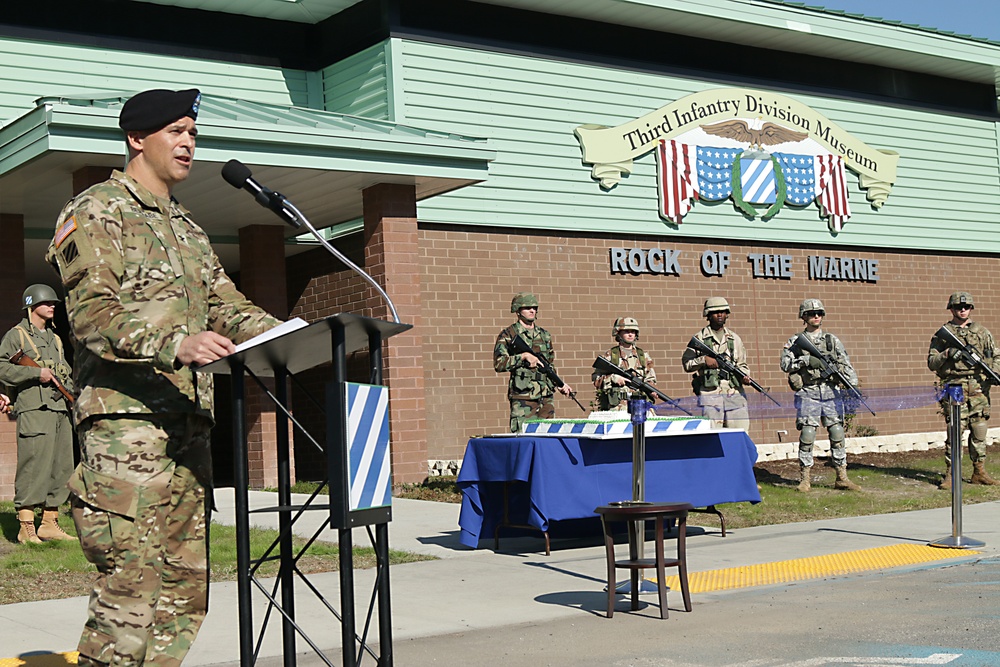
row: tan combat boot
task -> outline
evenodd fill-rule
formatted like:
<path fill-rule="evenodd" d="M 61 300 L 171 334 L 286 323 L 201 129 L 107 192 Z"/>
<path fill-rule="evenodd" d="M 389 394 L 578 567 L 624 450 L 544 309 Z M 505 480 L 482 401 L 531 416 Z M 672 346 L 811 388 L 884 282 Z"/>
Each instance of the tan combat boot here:
<path fill-rule="evenodd" d="M 76 538 L 66 533 L 58 523 L 58 509 L 43 509 L 42 520 L 37 532 L 37 536 L 41 541 L 60 540 L 68 540 L 75 541 Z"/>
<path fill-rule="evenodd" d="M 836 467 L 836 479 L 834 488 L 841 490 L 860 491 L 861 487 L 850 480 L 847 474 L 847 465 Z"/>
<path fill-rule="evenodd" d="M 946 461 L 946 469 L 942 479 L 939 483 L 938 488 L 944 490 L 950 490 L 952 482 L 951 474 L 952 470 L 950 461 Z"/>
<path fill-rule="evenodd" d="M 799 483 L 796 490 L 803 493 L 809 492 L 811 488 L 811 467 L 800 466 L 800 470 Z"/>
<path fill-rule="evenodd" d="M 20 528 L 17 538 L 18 543 L 35 543 L 39 544 L 42 542 L 36 534 L 34 522 L 35 518 L 34 508 L 22 508 L 17 511 Z"/>
<path fill-rule="evenodd" d="M 974 471 L 970 481 L 971 484 L 989 485 L 1000 485 L 1000 482 L 990 477 L 986 471 L 984 465 L 984 460 L 973 462 Z"/>

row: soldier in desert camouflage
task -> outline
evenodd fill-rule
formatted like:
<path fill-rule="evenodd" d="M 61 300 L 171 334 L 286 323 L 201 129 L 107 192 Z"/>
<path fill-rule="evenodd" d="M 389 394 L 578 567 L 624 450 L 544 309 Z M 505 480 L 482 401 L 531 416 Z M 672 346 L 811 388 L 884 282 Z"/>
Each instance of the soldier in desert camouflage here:
<path fill-rule="evenodd" d="M 652 357 L 636 345 L 640 334 L 640 329 L 637 320 L 631 317 L 616 318 L 612 328 L 612 335 L 617 344 L 602 355 L 606 359 L 614 365 L 626 370 L 632 371 L 635 376 L 651 385 L 656 385 L 656 377 Z M 628 410 L 628 400 L 634 392 L 627 384 L 626 379 L 619 375 L 601 375 L 596 371 L 591 375 L 597 394 L 599 409 L 603 411 L 612 410 Z"/>
<path fill-rule="evenodd" d="M 511 301 L 511 312 L 517 315 L 517 321 L 500 332 L 496 340 L 494 350 L 494 368 L 497 373 L 506 372 L 510 374 L 508 386 L 508 398 L 510 402 L 510 430 L 515 433 L 519 431 L 523 421 L 530 418 L 549 419 L 555 417 L 554 402 L 554 383 L 539 367 L 539 358 L 550 365 L 555 362 L 551 334 L 535 323 L 538 309 L 538 299 L 532 293 L 520 292 Z M 520 336 L 532 350 L 533 354 L 525 352 L 512 354 L 509 346 L 514 336 Z M 568 396 L 573 392 L 567 383 L 557 390 Z"/>
<path fill-rule="evenodd" d="M 213 422 L 212 376 L 196 375 L 194 368 L 234 352 L 234 346 L 280 323 L 244 298 L 225 274 L 205 233 L 171 195 L 173 187 L 189 176 L 195 145 L 199 92 L 154 90 L 135 95 L 122 108 L 119 124 L 125 135 L 129 158 L 126 168 L 70 200 L 60 215 L 47 258 L 61 274 L 73 337 L 79 396 L 74 413 L 83 459 L 70 481 L 74 519 L 82 549 L 100 574 L 91 595 L 88 618 L 79 645 L 79 665 L 179 665 L 193 642 L 207 611 L 207 539 L 212 477 L 209 431 Z"/>

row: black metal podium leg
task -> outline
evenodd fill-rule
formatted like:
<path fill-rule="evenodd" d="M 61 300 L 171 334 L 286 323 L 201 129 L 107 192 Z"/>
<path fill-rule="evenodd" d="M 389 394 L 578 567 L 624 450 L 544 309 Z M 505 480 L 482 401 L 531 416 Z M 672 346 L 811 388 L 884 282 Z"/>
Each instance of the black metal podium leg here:
<path fill-rule="evenodd" d="M 254 664 L 251 598 L 250 556 L 248 489 L 249 483 L 245 421 L 245 367 L 241 364 L 232 366 L 231 381 L 233 412 L 232 419 L 234 450 L 234 488 L 238 575 L 237 582 L 239 614 L 239 633 L 240 661 L 242 667 L 250 667 Z"/>
<path fill-rule="evenodd" d="M 289 421 L 285 412 L 279 408 L 275 413 L 278 498 L 280 508 L 278 522 L 281 537 L 280 546 L 280 572 L 282 607 L 284 611 L 282 627 L 284 667 L 296 667 L 295 597 L 293 572 L 294 558 L 290 510 L 291 502 L 291 471 L 289 433 Z M 280 368 L 275 370 L 275 396 L 280 406 L 288 407 L 288 369 Z"/>

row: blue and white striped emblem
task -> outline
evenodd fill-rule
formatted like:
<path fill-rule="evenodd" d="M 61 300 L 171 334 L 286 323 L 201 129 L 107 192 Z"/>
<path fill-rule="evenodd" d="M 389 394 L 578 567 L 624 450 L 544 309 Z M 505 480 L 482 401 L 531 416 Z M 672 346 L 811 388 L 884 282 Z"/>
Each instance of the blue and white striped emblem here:
<path fill-rule="evenodd" d="M 391 505 L 392 483 L 390 468 L 390 436 L 388 413 L 388 391 L 387 387 L 352 383 L 347 383 L 348 445 L 348 461 L 351 511 Z"/>
<path fill-rule="evenodd" d="M 740 158 L 741 178 L 741 188 L 743 200 L 752 204 L 771 204 L 776 201 L 777 191 L 776 178 L 773 164 L 770 159 Z"/>

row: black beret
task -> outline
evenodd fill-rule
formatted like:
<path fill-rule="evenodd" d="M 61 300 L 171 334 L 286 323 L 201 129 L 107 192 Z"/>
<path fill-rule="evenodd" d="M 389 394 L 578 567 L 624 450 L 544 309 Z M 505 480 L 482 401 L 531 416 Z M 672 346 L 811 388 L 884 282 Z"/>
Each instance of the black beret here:
<path fill-rule="evenodd" d="M 142 92 L 133 96 L 123 105 L 119 119 L 119 126 L 124 131 L 158 130 L 166 125 L 186 116 L 196 120 L 202 94 L 196 89 L 173 91 L 157 89 Z"/>

